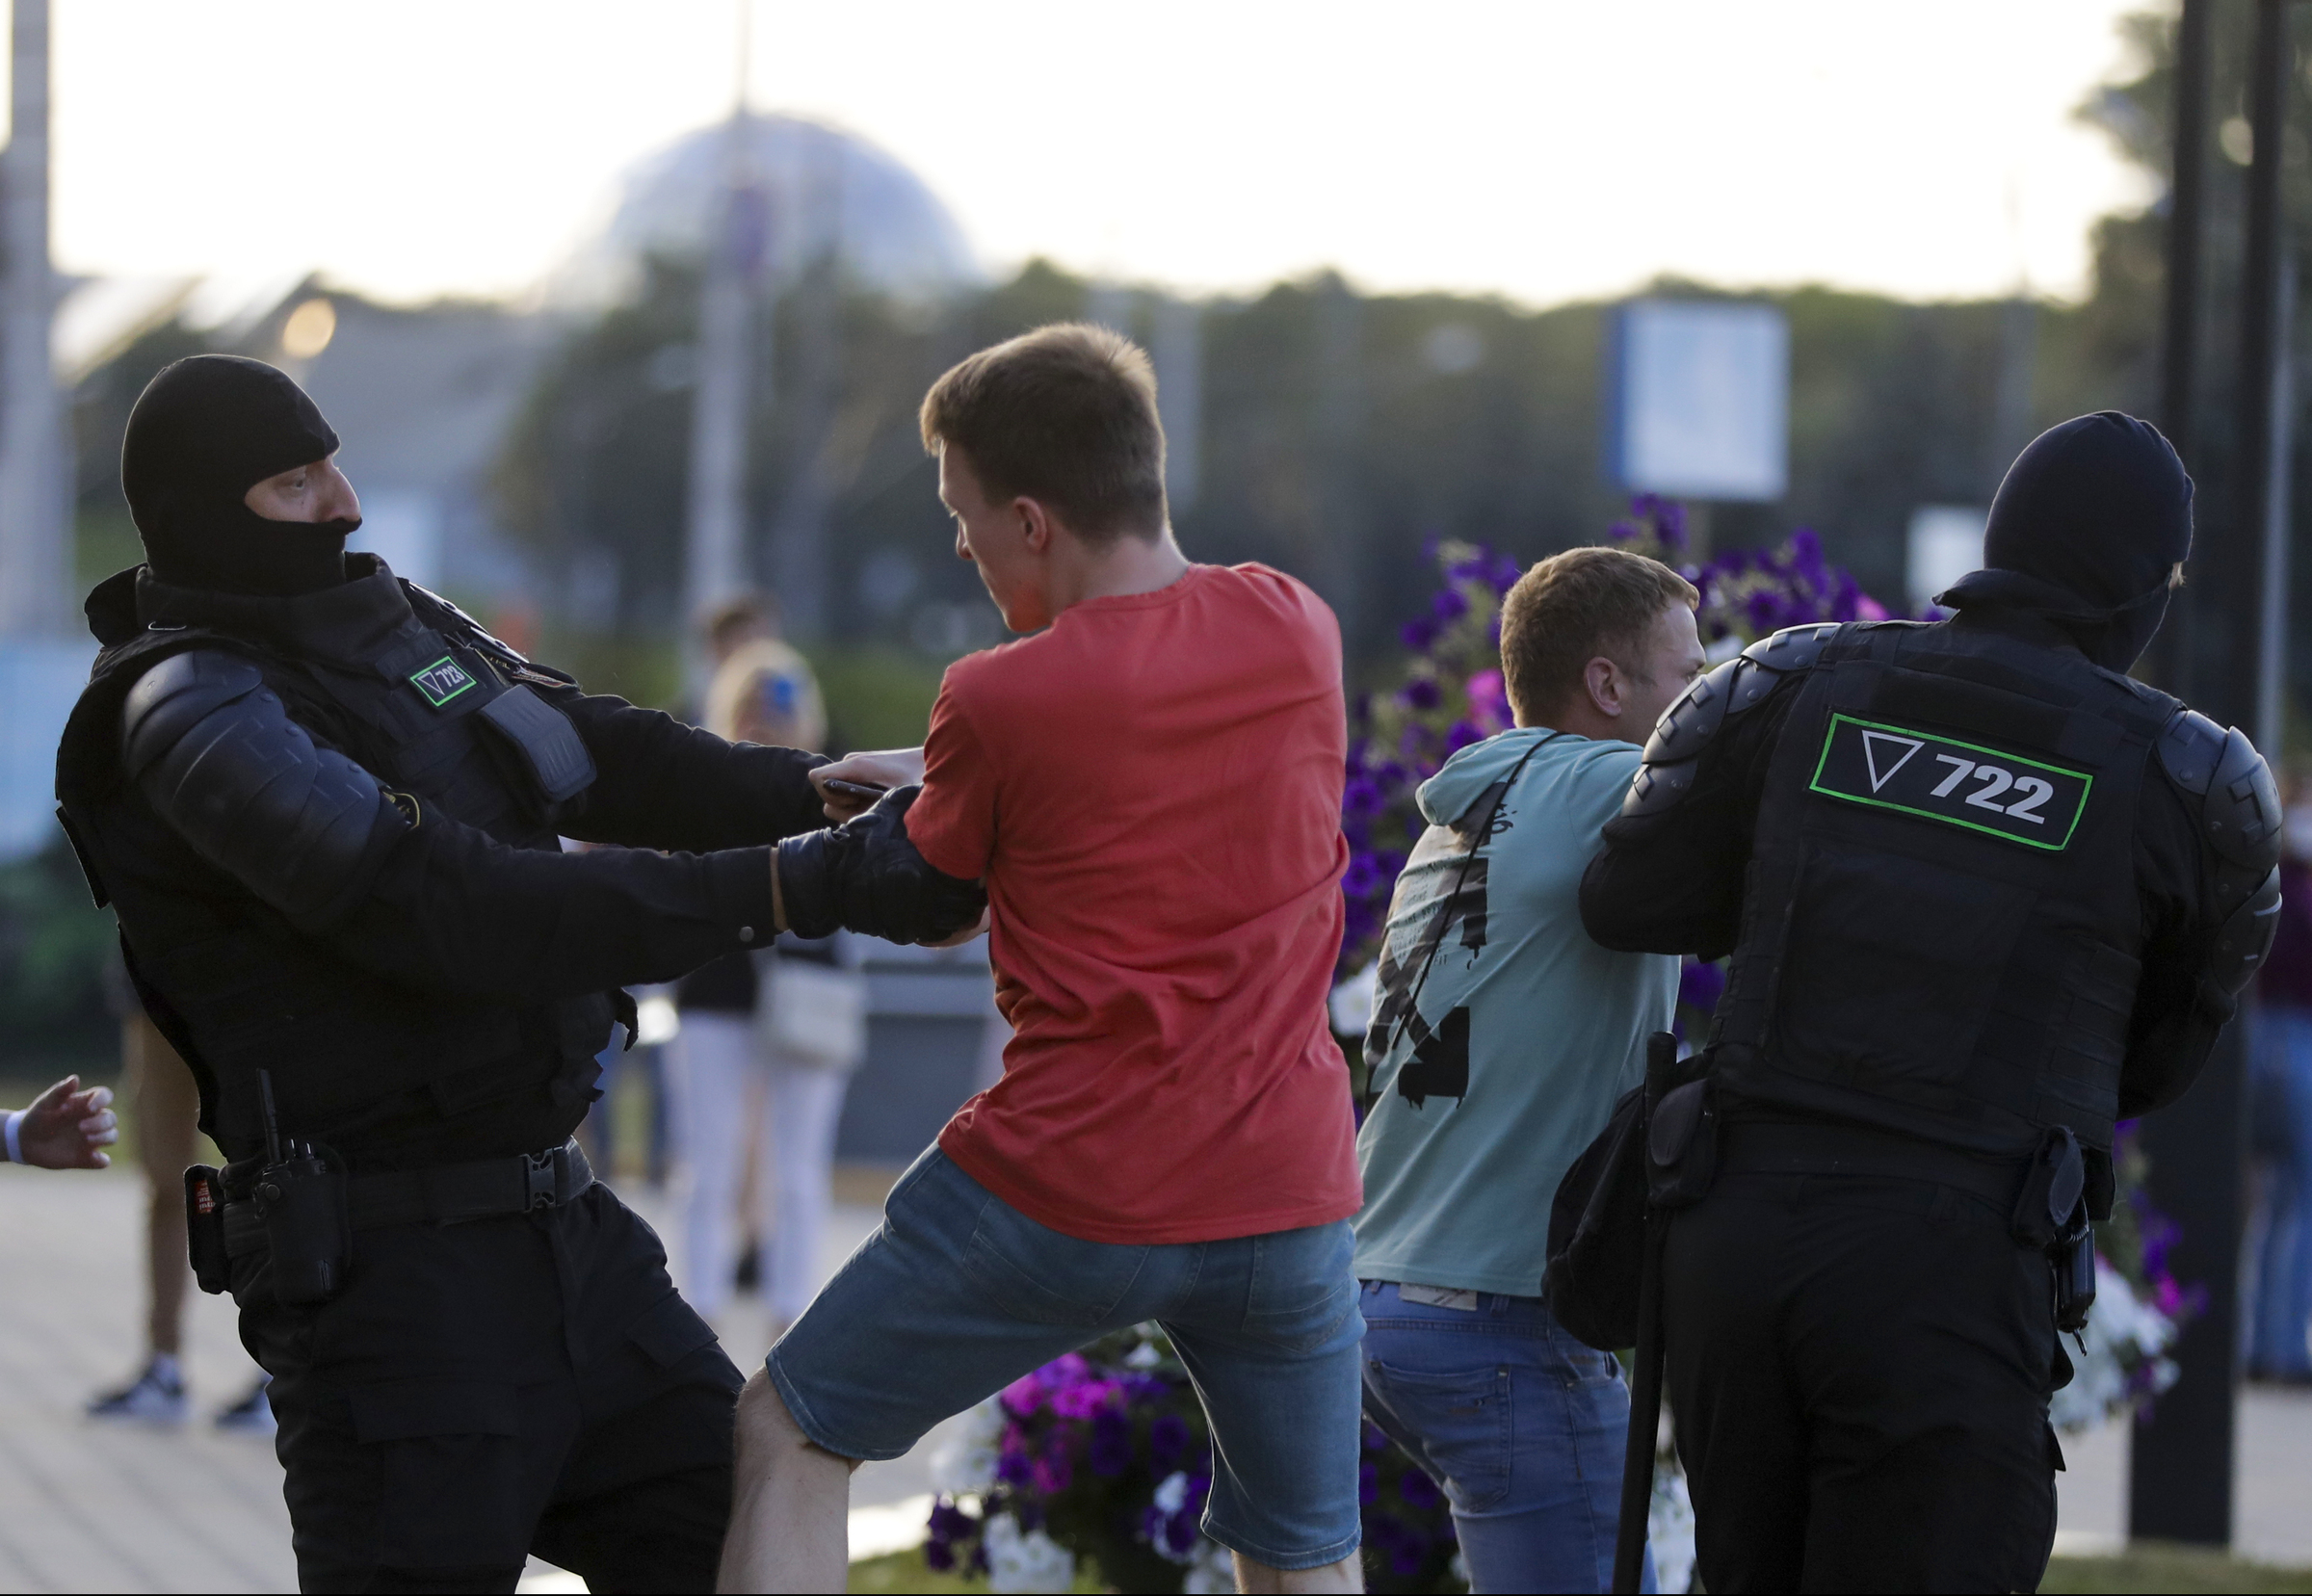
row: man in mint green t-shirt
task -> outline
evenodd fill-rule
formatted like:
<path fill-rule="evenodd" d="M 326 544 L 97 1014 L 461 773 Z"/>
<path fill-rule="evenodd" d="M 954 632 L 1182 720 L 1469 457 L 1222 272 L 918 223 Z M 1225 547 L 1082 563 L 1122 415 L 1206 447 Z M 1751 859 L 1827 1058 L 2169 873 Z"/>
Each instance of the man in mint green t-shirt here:
<path fill-rule="evenodd" d="M 1676 957 L 1607 952 L 1582 930 L 1576 893 L 1603 824 L 1618 811 L 1654 722 L 1705 665 L 1694 619 L 1695 589 L 1666 565 L 1619 550 L 1582 547 L 1536 564 L 1513 588 L 1503 606 L 1502 663 L 1516 727 L 1458 752 L 1418 794 L 1427 827 L 1399 880 L 1387 926 L 1375 1014 L 1366 1046 L 1375 1098 L 1357 1139 L 1366 1201 L 1355 1224 L 1368 1413 L 1446 1489 L 1475 1591 L 1606 1590 L 1612 1567 L 1627 1397 L 1616 1359 L 1584 1347 L 1556 1323 L 1539 1299 L 1550 1198 L 1568 1165 L 1605 1124 L 1616 1098 L 1642 1077 L 1644 1036 L 1669 1026 L 1679 977 Z"/>

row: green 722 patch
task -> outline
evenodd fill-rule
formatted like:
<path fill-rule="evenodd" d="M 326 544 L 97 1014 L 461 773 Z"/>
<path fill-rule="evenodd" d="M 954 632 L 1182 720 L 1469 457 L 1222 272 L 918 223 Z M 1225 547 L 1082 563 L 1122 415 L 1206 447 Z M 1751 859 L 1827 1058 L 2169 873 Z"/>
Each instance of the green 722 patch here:
<path fill-rule="evenodd" d="M 1833 714 L 1810 788 L 1827 797 L 1936 821 L 2049 850 L 2064 850 L 2076 828 L 2093 781 L 2092 775 L 1935 734 Z"/>
<path fill-rule="evenodd" d="M 407 678 L 432 706 L 437 710 L 475 686 L 475 680 L 450 656 L 446 655 L 412 674 Z"/>

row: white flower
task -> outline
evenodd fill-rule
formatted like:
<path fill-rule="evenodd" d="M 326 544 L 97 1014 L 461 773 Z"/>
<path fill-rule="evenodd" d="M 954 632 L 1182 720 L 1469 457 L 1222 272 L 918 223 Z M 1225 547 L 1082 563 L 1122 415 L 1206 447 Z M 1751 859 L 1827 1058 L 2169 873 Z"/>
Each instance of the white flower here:
<path fill-rule="evenodd" d="M 1695 1550 L 1694 1510 L 1683 1472 L 1673 1456 L 1657 1462 L 1649 1509 L 1648 1538 L 1655 1563 L 1658 1589 L 1665 1591 L 1684 1591 L 1691 1587 Z"/>
<path fill-rule="evenodd" d="M 1175 1471 L 1158 1485 L 1152 1497 L 1153 1505 L 1168 1516 L 1178 1513 L 1186 1504 L 1188 1485 L 1188 1477 L 1185 1472 Z"/>
<path fill-rule="evenodd" d="M 2165 1354 L 2179 1333 L 2176 1324 L 2150 1303 L 2137 1296 L 2124 1276 L 2099 1259 L 2097 1295 L 2081 1337 L 2085 1348 L 2073 1347 L 2074 1379 L 2050 1399 L 2050 1420 L 2058 1428 L 2072 1432 L 2089 1430 L 2128 1410 L 2134 1400 L 2129 1387 L 2130 1372 L 2148 1363 L 2155 1396 L 2174 1383 L 2177 1370 Z"/>
<path fill-rule="evenodd" d="M 988 1517 L 983 1533 L 989 1565 L 989 1589 L 1005 1593 L 1051 1593 L 1070 1591 L 1075 1581 L 1076 1559 L 1073 1554 L 1059 1546 L 1041 1529 L 1022 1533 L 1015 1517 L 1006 1512 Z"/>
<path fill-rule="evenodd" d="M 1162 1363 L 1162 1356 L 1152 1341 L 1144 1340 L 1124 1356 L 1122 1361 L 1125 1367 L 1137 1370 L 1152 1369 Z"/>
<path fill-rule="evenodd" d="M 1007 1420 L 998 1399 L 990 1398 L 965 1412 L 955 1431 L 933 1450 L 929 1459 L 930 1481 L 934 1491 L 952 1496 L 983 1494 L 995 1484 L 1000 1442 Z"/>

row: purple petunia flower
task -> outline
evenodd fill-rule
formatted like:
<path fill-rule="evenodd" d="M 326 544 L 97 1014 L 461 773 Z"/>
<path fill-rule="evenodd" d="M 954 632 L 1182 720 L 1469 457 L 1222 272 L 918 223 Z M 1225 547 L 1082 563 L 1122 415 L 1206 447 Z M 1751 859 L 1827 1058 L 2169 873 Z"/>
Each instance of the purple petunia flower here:
<path fill-rule="evenodd" d="M 1439 624 L 1449 624 L 1466 614 L 1469 607 L 1467 598 L 1458 589 L 1450 587 L 1435 594 L 1432 601 L 1432 614 Z"/>
<path fill-rule="evenodd" d="M 1435 679 L 1426 676 L 1420 676 L 1407 683 L 1400 692 L 1399 698 L 1407 707 L 1424 711 L 1435 708 L 1441 700 L 1441 691 Z"/>
<path fill-rule="evenodd" d="M 1400 634 L 1406 648 L 1415 653 L 1426 653 L 1435 641 L 1436 629 L 1432 622 L 1425 617 L 1406 622 L 1402 626 Z"/>
<path fill-rule="evenodd" d="M 1131 1423 L 1123 1413 L 1114 1408 L 1105 1408 L 1093 1416 L 1091 1434 L 1087 1453 L 1087 1461 L 1094 1474 L 1105 1478 L 1114 1478 L 1125 1473 L 1133 1461 Z"/>
<path fill-rule="evenodd" d="M 1678 1003 L 1713 1012 L 1726 986 L 1725 971 L 1721 965 L 1696 961 L 1685 963 L 1681 968 Z"/>
<path fill-rule="evenodd" d="M 1406 1469 L 1398 1481 L 1399 1494 L 1409 1506 L 1424 1512 L 1433 1509 L 1441 1499 L 1438 1487 L 1427 1474 L 1417 1467 Z"/>
<path fill-rule="evenodd" d="M 1377 1465 L 1370 1461 L 1360 1463 L 1358 1492 L 1360 1504 L 1367 1506 L 1373 1505 L 1379 1500 L 1379 1471 Z"/>
<path fill-rule="evenodd" d="M 1448 730 L 1446 736 L 1446 749 L 1448 756 L 1484 740 L 1485 736 L 1484 729 L 1468 720 L 1461 720 L 1455 722 Z"/>
<path fill-rule="evenodd" d="M 1055 1414 L 1063 1418 L 1079 1420 L 1090 1417 L 1109 1406 L 1112 1400 L 1121 1392 L 1118 1382 L 1097 1379 L 1085 1381 L 1064 1388 L 1055 1394 L 1052 1404 Z"/>
<path fill-rule="evenodd" d="M 1032 1476 L 1032 1465 L 1025 1452 L 1008 1451 L 998 1457 L 995 1473 L 999 1481 L 1016 1487 L 1028 1484 Z"/>
<path fill-rule="evenodd" d="M 1375 893 L 1384 884 L 1384 880 L 1371 853 L 1357 853 L 1352 860 L 1343 877 L 1342 888 L 1345 894 L 1352 898 L 1365 898 Z"/>
<path fill-rule="evenodd" d="M 1158 1473 L 1169 1474 L 1178 1462 L 1190 1440 L 1190 1431 L 1187 1423 L 1176 1414 L 1165 1413 L 1157 1416 L 1151 1423 L 1148 1439 L 1148 1450 L 1151 1462 Z"/>

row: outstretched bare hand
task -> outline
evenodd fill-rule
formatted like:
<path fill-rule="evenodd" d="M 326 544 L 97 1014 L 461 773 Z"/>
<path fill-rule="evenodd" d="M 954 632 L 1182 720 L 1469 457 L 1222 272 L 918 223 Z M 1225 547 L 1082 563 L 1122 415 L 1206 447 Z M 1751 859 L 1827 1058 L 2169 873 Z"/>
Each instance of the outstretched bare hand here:
<path fill-rule="evenodd" d="M 100 1149 L 118 1140 L 117 1117 L 109 1108 L 114 1095 L 109 1087 L 81 1088 L 77 1074 L 49 1086 L 25 1112 L 18 1127 L 18 1145 L 25 1163 L 48 1168 L 103 1168 L 109 1166 L 110 1156 Z"/>

